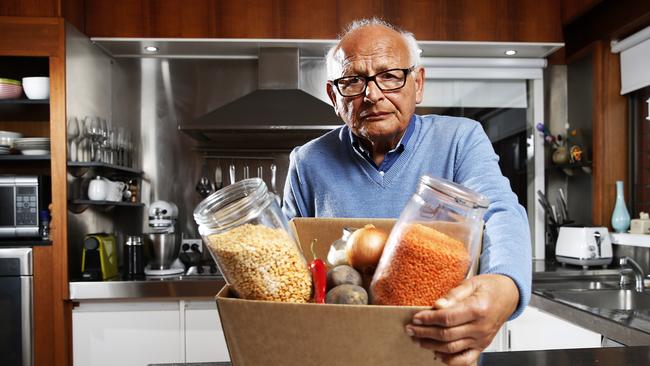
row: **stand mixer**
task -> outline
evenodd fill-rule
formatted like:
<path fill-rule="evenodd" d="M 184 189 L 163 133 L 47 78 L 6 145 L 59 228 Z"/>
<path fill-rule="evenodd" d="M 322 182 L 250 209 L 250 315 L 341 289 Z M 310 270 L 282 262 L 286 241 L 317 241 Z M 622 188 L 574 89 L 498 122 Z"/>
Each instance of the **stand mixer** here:
<path fill-rule="evenodd" d="M 145 274 L 151 276 L 160 276 L 184 273 L 184 267 L 178 259 L 180 244 L 179 238 L 175 233 L 175 227 L 178 215 L 178 207 L 173 203 L 159 200 L 152 203 L 149 208 L 148 213 L 148 224 L 152 231 L 144 235 L 148 245 L 152 253 L 149 263 L 145 268 Z"/>

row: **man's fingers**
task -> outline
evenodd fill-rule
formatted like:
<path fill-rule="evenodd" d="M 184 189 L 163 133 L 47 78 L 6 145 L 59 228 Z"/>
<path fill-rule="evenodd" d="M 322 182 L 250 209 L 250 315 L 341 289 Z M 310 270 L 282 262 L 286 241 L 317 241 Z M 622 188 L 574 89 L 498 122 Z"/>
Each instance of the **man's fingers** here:
<path fill-rule="evenodd" d="M 423 338 L 418 340 L 421 347 L 431 351 L 434 351 L 449 354 L 453 354 L 461 352 L 469 348 L 477 341 L 471 338 L 465 338 L 450 342 L 444 342 L 428 339 Z"/>
<path fill-rule="evenodd" d="M 413 316 L 413 324 L 418 325 L 434 325 L 450 327 L 451 326 L 456 326 L 473 321 L 480 315 L 478 309 L 475 305 L 476 302 L 469 299 L 456 304 L 456 306 L 438 310 L 424 310 L 417 313 Z"/>
<path fill-rule="evenodd" d="M 410 324 L 406 326 L 406 333 L 411 336 L 419 338 L 425 338 L 447 342 L 453 341 L 465 338 L 468 334 L 472 334 L 472 325 L 468 323 L 469 324 L 452 327 L 424 326 L 418 326 Z"/>
<path fill-rule="evenodd" d="M 434 309 L 442 309 L 447 308 L 453 306 L 459 302 L 472 295 L 475 291 L 475 285 L 474 281 L 470 280 L 466 280 L 456 287 L 449 291 L 446 295 L 439 299 L 434 303 Z"/>
<path fill-rule="evenodd" d="M 448 354 L 439 352 L 435 352 L 435 356 L 447 365 L 452 366 L 466 366 L 477 360 L 481 353 L 481 351 L 477 349 L 470 348 L 458 353 L 452 354 Z"/>

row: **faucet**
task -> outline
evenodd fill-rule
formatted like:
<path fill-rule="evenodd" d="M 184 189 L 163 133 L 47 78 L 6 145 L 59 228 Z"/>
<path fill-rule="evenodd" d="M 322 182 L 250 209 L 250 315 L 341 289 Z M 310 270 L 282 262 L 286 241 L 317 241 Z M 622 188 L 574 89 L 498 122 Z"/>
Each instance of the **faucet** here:
<path fill-rule="evenodd" d="M 630 268 L 633 272 L 635 277 L 635 290 L 638 292 L 644 292 L 644 279 L 645 275 L 642 269 L 638 263 L 628 256 L 624 256 L 619 259 L 619 263 L 621 267 L 625 267 L 621 272 L 622 275 L 626 274 Z"/>

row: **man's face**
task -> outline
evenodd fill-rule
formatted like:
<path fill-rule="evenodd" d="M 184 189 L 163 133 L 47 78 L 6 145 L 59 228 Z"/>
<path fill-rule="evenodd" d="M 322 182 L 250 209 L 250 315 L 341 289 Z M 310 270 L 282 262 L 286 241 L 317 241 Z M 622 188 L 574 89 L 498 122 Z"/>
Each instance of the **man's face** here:
<path fill-rule="evenodd" d="M 327 92 L 334 105 L 335 111 L 356 135 L 368 141 L 372 144 L 390 144 L 392 148 L 401 137 L 407 126 L 416 106 L 422 99 L 424 72 L 423 68 L 417 68 L 407 76 L 405 87 L 397 90 L 382 92 L 373 81 L 368 83 L 365 93 L 354 97 L 342 97 L 334 86 L 327 83 Z M 352 32 L 342 39 L 334 58 L 340 61 L 342 73 L 339 77 L 352 75 L 371 76 L 383 71 L 396 68 L 403 69 L 411 67 L 408 48 L 402 36 L 393 30 L 380 26 L 368 26 Z"/>

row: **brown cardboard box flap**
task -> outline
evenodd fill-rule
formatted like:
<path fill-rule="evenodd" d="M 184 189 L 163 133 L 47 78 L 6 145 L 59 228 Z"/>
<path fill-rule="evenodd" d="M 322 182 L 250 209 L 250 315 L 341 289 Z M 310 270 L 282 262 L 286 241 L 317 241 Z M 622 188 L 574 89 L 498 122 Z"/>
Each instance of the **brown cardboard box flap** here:
<path fill-rule="evenodd" d="M 283 365 L 327 365 L 356 366 L 371 365 L 375 366 L 390 365 L 443 365 L 435 359 L 433 353 L 420 347 L 404 332 L 405 326 L 416 312 L 424 308 L 416 307 L 340 305 L 326 304 L 298 304 L 243 300 L 232 297 L 230 289 L 227 285 L 217 296 L 217 304 L 232 363 L 236 366 Z"/>

